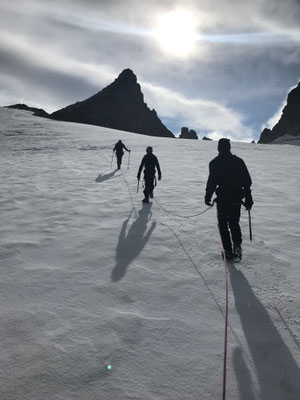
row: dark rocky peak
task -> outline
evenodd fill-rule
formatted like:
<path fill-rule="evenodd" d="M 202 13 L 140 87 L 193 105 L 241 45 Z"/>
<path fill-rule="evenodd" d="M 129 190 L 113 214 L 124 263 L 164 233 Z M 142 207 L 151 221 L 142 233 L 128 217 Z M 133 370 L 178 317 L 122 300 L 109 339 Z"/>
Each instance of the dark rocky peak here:
<path fill-rule="evenodd" d="M 98 93 L 83 101 L 75 103 L 55 112 L 51 114 L 51 118 L 59 120 L 69 121 L 90 124 L 152 136 L 174 137 L 173 133 L 166 128 L 157 115 L 156 110 L 150 110 L 144 101 L 144 97 L 140 86 L 137 82 L 137 78 L 131 69 L 127 68 L 121 72 L 115 80 Z"/>
<path fill-rule="evenodd" d="M 283 110 L 281 117 L 277 124 L 271 129 L 267 128 L 264 129 L 261 134 L 258 143 L 270 143 L 279 137 L 287 135 L 294 136 L 300 136 L 300 81 L 297 86 L 289 92 L 287 99 L 287 103 Z"/>
<path fill-rule="evenodd" d="M 115 80 L 115 82 L 118 82 L 125 85 L 136 85 L 137 83 L 137 78 L 136 76 L 131 69 L 127 68 L 128 69 L 124 69 Z"/>
<path fill-rule="evenodd" d="M 141 88 L 137 81 L 137 77 L 136 76 L 131 69 L 124 69 L 119 75 L 112 83 L 102 90 L 105 91 L 112 91 L 110 90 L 119 91 L 129 91 L 139 93 L 141 93 Z"/>
<path fill-rule="evenodd" d="M 198 140 L 198 136 L 196 132 L 193 130 L 192 129 L 190 130 L 186 127 L 182 127 L 181 130 L 181 135 L 180 133 L 179 138 L 188 139 L 194 139 Z"/>
<path fill-rule="evenodd" d="M 141 87 L 137 82 L 137 77 L 130 68 L 123 70 L 115 80 L 101 91 L 97 94 L 111 97 L 114 96 L 121 97 L 129 99 L 127 97 L 135 98 L 137 102 L 141 101 L 144 102 L 144 97 L 141 91 Z"/>
<path fill-rule="evenodd" d="M 296 106 L 298 109 L 300 105 L 300 81 L 297 86 L 293 89 L 291 91 L 288 95 L 287 104 L 288 105 L 292 106 Z"/>

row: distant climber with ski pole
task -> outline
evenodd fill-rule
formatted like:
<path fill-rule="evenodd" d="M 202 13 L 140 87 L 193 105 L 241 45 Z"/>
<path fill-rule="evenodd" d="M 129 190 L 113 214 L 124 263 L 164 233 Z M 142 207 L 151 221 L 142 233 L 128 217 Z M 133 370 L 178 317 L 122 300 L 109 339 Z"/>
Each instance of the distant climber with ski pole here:
<path fill-rule="evenodd" d="M 124 149 L 129 152 L 131 151 L 125 146 L 121 140 L 119 140 L 115 145 L 112 151 L 116 153 L 117 163 L 117 168 L 120 169 L 121 167 L 122 162 L 122 158 L 124 154 L 123 148 Z"/>
<path fill-rule="evenodd" d="M 141 173 L 144 167 L 144 190 L 143 192 L 145 197 L 142 201 L 145 203 L 149 203 L 149 197 L 153 199 L 153 191 L 156 184 L 156 178 L 155 174 L 157 169 L 158 176 L 158 180 L 161 181 L 161 172 L 159 163 L 157 157 L 153 153 L 153 149 L 150 145 L 146 149 L 146 154 L 143 158 L 140 165 L 137 176 L 138 182 L 140 179 Z"/>
<path fill-rule="evenodd" d="M 241 230 L 239 225 L 241 205 L 245 206 L 246 210 L 250 210 L 254 204 L 251 193 L 251 188 L 252 181 L 246 165 L 242 159 L 232 154 L 230 150 L 231 148 L 230 140 L 223 138 L 218 141 L 218 156 L 209 163 L 209 175 L 206 187 L 205 204 L 210 206 L 213 193 L 216 192 L 217 212 L 218 224 L 221 238 L 226 259 L 238 261 L 242 259 L 242 247 L 241 249 L 242 237 Z M 243 202 L 243 197 L 246 200 Z"/>

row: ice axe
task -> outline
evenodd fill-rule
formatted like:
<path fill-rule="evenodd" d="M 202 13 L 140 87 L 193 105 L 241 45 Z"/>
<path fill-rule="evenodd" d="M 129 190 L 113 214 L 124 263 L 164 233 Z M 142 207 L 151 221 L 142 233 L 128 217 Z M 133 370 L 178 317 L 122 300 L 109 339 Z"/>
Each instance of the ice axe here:
<path fill-rule="evenodd" d="M 250 241 L 252 241 L 252 229 L 251 218 L 250 209 L 248 209 L 248 213 L 249 227 L 249 231 Z"/>
<path fill-rule="evenodd" d="M 246 208 L 247 212 L 248 210 L 248 214 L 249 230 L 249 236 L 251 243 L 252 241 L 252 229 L 251 216 L 250 209 L 248 209 Z M 246 202 L 242 202 L 242 205 L 246 207 L 245 203 Z"/>

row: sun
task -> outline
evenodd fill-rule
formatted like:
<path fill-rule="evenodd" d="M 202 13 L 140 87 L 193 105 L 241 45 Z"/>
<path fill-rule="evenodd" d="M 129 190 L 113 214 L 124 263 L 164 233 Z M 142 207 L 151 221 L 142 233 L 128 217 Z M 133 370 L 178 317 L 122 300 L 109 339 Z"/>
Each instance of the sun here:
<path fill-rule="evenodd" d="M 197 36 L 197 30 L 198 22 L 194 14 L 190 11 L 177 9 L 161 15 L 156 20 L 154 31 L 154 36 L 162 50 L 170 55 L 183 58 L 191 55 L 195 47 Z"/>

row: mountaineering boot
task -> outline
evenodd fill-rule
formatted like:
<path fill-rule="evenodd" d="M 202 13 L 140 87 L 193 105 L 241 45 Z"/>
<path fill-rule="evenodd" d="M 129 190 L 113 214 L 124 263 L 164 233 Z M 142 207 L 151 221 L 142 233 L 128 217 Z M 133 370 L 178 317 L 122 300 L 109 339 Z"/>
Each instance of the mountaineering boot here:
<path fill-rule="evenodd" d="M 149 199 L 145 197 L 142 201 L 144 203 L 149 203 Z"/>
<path fill-rule="evenodd" d="M 234 245 L 234 249 L 233 253 L 234 259 L 236 262 L 241 261 L 242 257 L 242 249 L 240 243 L 235 243 Z"/>
<path fill-rule="evenodd" d="M 153 198 L 153 192 L 151 190 L 149 193 L 150 198 Z"/>
<path fill-rule="evenodd" d="M 229 250 L 224 250 L 224 252 L 222 252 L 222 257 L 224 260 L 224 254 L 225 252 L 225 257 L 227 261 L 232 261 L 234 258 L 234 256 L 231 249 Z"/>

